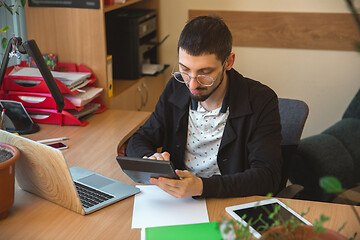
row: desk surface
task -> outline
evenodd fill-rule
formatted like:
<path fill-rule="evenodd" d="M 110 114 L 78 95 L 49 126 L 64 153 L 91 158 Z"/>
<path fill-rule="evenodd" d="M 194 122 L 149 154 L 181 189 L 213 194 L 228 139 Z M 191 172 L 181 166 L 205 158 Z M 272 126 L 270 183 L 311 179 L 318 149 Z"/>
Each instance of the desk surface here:
<path fill-rule="evenodd" d="M 9 211 L 9 216 L 5 219 L 0 221 L 0 239 L 140 239 L 140 229 L 131 229 L 134 196 L 126 199 L 86 216 L 82 216 L 24 191 L 16 187 L 14 205 Z M 117 146 L 120 141 L 124 141 L 143 123 L 150 113 L 114 110 L 108 110 L 103 113 L 92 116 L 89 120 L 89 125 L 85 127 L 46 125 L 42 124 L 40 132 L 27 136 L 35 140 L 67 136 L 71 138 L 65 143 L 69 145 L 69 149 L 63 151 L 69 167 L 80 166 L 97 172 L 103 175 L 134 185 L 131 179 L 122 172 L 115 159 Z M 349 238 L 356 231 L 360 231 L 360 224 L 356 219 L 351 207 L 347 205 L 325 203 L 296 200 L 280 199 L 299 213 L 306 212 L 310 208 L 309 213 L 304 217 L 313 222 L 323 213 L 331 218 L 325 225 L 328 229 L 337 230 L 347 221 L 347 226 L 340 232 Z M 260 197 L 245 197 L 247 198 L 206 199 L 210 221 L 217 221 L 227 217 L 224 207 L 258 200 Z M 360 214 L 360 207 L 355 207 L 356 211 Z"/>

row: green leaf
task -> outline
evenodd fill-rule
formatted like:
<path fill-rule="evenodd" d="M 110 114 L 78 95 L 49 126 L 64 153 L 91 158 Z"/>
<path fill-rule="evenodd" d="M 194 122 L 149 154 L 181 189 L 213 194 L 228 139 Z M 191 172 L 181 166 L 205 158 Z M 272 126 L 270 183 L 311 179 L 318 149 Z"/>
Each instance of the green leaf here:
<path fill-rule="evenodd" d="M 11 6 L 9 6 L 5 3 L 3 3 L 3 5 L 13 16 L 13 12 Z"/>
<path fill-rule="evenodd" d="M 273 195 L 271 192 L 266 195 L 266 199 L 268 199 L 274 196 Z"/>
<path fill-rule="evenodd" d="M 10 26 L 6 26 L 2 28 L 1 27 L 0 32 L 4 33 L 8 31 L 11 27 Z"/>
<path fill-rule="evenodd" d="M 317 220 L 315 220 L 314 228 L 315 232 L 324 233 L 325 233 L 325 231 L 324 227 L 323 227 L 321 222 Z"/>
<path fill-rule="evenodd" d="M 7 45 L 7 40 L 4 36 L 4 38 L 2 38 L 1 43 L 2 48 L 5 50 Z"/>
<path fill-rule="evenodd" d="M 329 220 L 330 218 L 322 214 L 321 213 L 320 220 L 321 222 L 325 222 Z"/>
<path fill-rule="evenodd" d="M 342 185 L 340 181 L 335 177 L 331 176 L 327 176 L 320 178 L 320 184 L 321 188 L 323 188 L 326 192 L 331 193 L 340 193 L 343 189 L 342 190 Z"/>
<path fill-rule="evenodd" d="M 347 223 L 346 221 L 338 230 L 337 232 L 339 232 L 344 228 Z"/>
<path fill-rule="evenodd" d="M 303 212 L 302 211 L 301 216 L 304 216 L 308 214 L 310 209 L 310 206 L 307 211 L 308 212 Z"/>
<path fill-rule="evenodd" d="M 19 0 L 17 0 L 14 5 L 13 8 L 13 12 L 17 13 L 18 14 L 18 13 L 17 10 L 18 12 L 19 3 L 20 5 Z"/>
<path fill-rule="evenodd" d="M 21 4 L 24 9 L 26 2 L 26 0 L 21 0 Z"/>

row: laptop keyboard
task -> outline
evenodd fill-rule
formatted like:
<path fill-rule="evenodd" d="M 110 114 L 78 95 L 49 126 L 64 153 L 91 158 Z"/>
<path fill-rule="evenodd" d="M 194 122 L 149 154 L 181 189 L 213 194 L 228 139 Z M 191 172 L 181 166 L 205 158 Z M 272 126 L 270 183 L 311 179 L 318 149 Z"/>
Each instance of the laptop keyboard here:
<path fill-rule="evenodd" d="M 115 197 L 113 196 L 86 186 L 77 182 L 74 182 L 81 202 L 85 208 L 88 208 L 98 204 L 106 201 L 113 198 Z"/>

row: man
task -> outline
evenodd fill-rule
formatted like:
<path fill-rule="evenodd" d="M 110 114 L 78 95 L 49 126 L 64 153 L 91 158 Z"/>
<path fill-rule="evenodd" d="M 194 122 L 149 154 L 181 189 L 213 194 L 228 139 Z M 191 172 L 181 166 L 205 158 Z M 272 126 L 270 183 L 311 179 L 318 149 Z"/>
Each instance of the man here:
<path fill-rule="evenodd" d="M 162 178 L 149 180 L 154 184 L 175 197 L 235 197 L 251 195 L 264 195 L 270 192 L 275 194 L 279 189 L 282 162 L 280 145 L 281 137 L 281 129 L 277 95 L 269 88 L 256 81 L 244 77 L 232 68 L 236 56 L 232 51 L 232 36 L 225 23 L 217 17 L 211 16 L 202 16 L 193 19 L 186 24 L 180 36 L 178 44 L 178 65 L 174 65 L 173 76 L 168 83 L 158 102 L 155 110 L 145 124 L 131 137 L 127 149 L 127 156 L 141 157 L 172 161 L 181 180 Z M 160 146 L 163 153 L 155 153 Z"/>

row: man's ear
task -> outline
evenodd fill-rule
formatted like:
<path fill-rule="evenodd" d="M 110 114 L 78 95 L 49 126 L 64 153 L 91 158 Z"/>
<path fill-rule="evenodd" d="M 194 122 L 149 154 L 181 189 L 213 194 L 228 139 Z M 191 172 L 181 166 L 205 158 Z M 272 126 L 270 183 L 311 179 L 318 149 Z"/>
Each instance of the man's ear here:
<path fill-rule="evenodd" d="M 228 57 L 226 61 L 225 68 L 227 71 L 232 69 L 233 66 L 235 61 L 235 53 L 231 53 Z"/>

